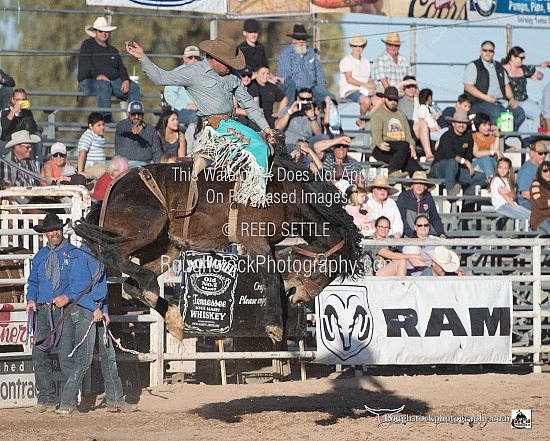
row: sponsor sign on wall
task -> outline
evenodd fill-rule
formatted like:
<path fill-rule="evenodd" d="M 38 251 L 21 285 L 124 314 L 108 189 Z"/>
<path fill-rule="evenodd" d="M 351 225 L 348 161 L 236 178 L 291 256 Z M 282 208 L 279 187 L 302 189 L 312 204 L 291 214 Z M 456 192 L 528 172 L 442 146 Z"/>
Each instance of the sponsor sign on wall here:
<path fill-rule="evenodd" d="M 519 26 L 550 27 L 550 3 L 546 0 L 469 0 L 468 20 L 473 21 L 482 21 L 489 20 L 493 23 L 500 24 L 509 24 L 513 26 Z"/>
<path fill-rule="evenodd" d="M 352 365 L 359 364 L 434 364 L 439 363 L 462 364 L 493 363 L 511 364 L 512 289 L 510 281 L 490 280 L 477 281 L 448 277 L 438 281 L 434 279 L 407 282 L 361 280 L 349 283 L 329 285 L 316 299 L 317 320 L 316 324 L 317 354 L 315 361 L 319 363 Z"/>
<path fill-rule="evenodd" d="M 192 12 L 196 12 L 216 14 L 226 14 L 227 11 L 226 0 L 86 0 L 86 5 L 123 7 L 140 8 L 166 10 L 175 10 Z"/>

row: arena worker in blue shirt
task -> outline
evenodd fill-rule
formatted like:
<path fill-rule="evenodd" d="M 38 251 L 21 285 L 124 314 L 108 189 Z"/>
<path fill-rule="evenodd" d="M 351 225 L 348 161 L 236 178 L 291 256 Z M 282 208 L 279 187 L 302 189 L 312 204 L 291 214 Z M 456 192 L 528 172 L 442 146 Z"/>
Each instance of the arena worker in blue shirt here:
<path fill-rule="evenodd" d="M 64 224 L 56 214 L 48 214 L 41 225 L 35 225 L 32 229 L 43 234 L 47 241 L 47 245 L 37 252 L 32 261 L 27 287 L 27 315 L 32 310 L 37 316 L 37 324 L 34 336 L 34 342 L 44 339 L 50 331 L 59 321 L 61 317 L 61 310 L 53 303 L 53 299 L 68 292 L 69 288 L 69 251 L 74 248 L 63 235 Z M 33 345 L 32 356 L 37 394 L 37 405 L 28 409 L 29 413 L 55 412 L 56 389 L 52 374 L 49 354 L 55 347 L 56 334 L 39 346 Z M 69 333 L 60 330 L 61 334 L 57 347 L 57 351 L 61 369 L 62 383 L 65 383 L 72 368 L 73 360 L 67 356 L 72 349 L 72 339 Z M 53 320 L 52 327 L 49 322 L 49 313 L 50 309 Z"/>
<path fill-rule="evenodd" d="M 238 71 L 245 67 L 245 57 L 232 39 L 219 37 L 214 40 L 205 40 L 199 44 L 199 48 L 206 53 L 206 58 L 177 71 L 167 71 L 160 68 L 150 61 L 139 44 L 126 42 L 127 51 L 140 61 L 143 70 L 156 85 L 171 85 L 184 86 L 197 108 L 197 114 L 203 124 L 215 130 L 214 137 L 225 137 L 231 140 L 231 153 L 217 151 L 212 153 L 216 146 L 200 145 L 198 153 L 206 156 L 213 161 L 213 167 L 229 159 L 231 164 L 243 163 L 248 172 L 241 188 L 244 190 L 236 193 L 235 202 L 255 206 L 267 206 L 266 188 L 270 150 L 258 133 L 231 118 L 234 110 L 233 96 L 249 118 L 259 126 L 263 133 L 270 136 L 273 134 L 259 106 L 245 89 Z M 199 159 L 194 158 L 196 168 Z"/>
<path fill-rule="evenodd" d="M 107 290 L 107 272 L 105 266 L 96 259 L 89 248 L 84 246 L 80 248 L 73 248 L 69 253 L 69 288 L 67 294 L 54 299 L 55 303 L 64 304 L 77 302 L 71 311 L 65 331 L 72 334 L 75 350 L 73 367 L 64 385 L 59 408 L 57 412 L 62 415 L 69 415 L 77 413 L 77 396 L 84 377 L 92 361 L 97 332 L 97 327 L 91 322 L 101 322 L 104 318 L 108 321 Z M 105 382 L 106 401 L 108 410 L 113 411 L 133 412 L 137 408 L 125 402 L 123 398 L 122 384 L 117 369 L 114 349 L 111 343 L 106 347 L 103 341 L 103 335 L 107 330 L 103 327 L 99 347 L 99 352 L 102 371 Z M 82 298 L 78 299 L 83 292 Z"/>

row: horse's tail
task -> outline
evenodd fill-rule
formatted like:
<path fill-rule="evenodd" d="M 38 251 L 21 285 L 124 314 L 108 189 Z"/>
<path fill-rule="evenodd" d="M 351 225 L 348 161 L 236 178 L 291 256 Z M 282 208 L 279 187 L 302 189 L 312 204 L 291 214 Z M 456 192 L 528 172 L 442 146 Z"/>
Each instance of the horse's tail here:
<path fill-rule="evenodd" d="M 73 229 L 77 235 L 83 239 L 86 245 L 90 248 L 100 262 L 104 263 L 104 253 L 112 246 L 128 239 L 119 233 L 99 226 L 99 218 L 101 211 L 102 203 L 100 202 L 93 205 L 90 211 L 86 217 L 74 222 Z"/>

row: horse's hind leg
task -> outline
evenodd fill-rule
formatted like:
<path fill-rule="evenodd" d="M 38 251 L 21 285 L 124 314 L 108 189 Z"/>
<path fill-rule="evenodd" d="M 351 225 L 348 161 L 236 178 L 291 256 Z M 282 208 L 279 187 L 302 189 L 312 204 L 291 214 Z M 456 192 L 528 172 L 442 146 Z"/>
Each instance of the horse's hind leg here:
<path fill-rule="evenodd" d="M 183 320 L 178 307 L 174 304 L 170 304 L 164 298 L 160 297 L 160 289 L 157 280 L 157 275 L 151 270 L 132 262 L 126 258 L 121 258 L 120 250 L 111 250 L 104 253 L 105 263 L 128 275 L 137 282 L 139 286 L 139 290 L 134 286 L 125 283 L 125 289 L 133 298 L 144 303 L 148 306 L 156 310 L 161 316 L 165 318 L 167 330 L 177 339 L 183 340 Z"/>

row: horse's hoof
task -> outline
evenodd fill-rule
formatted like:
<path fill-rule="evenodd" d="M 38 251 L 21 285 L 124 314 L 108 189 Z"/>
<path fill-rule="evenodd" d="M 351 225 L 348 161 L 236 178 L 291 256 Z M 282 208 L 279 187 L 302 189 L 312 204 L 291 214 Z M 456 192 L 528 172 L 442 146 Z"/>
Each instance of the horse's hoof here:
<path fill-rule="evenodd" d="M 265 332 L 267 333 L 269 337 L 274 343 L 278 343 L 282 341 L 283 337 L 283 330 L 280 326 L 274 325 L 267 325 L 265 328 Z"/>
<path fill-rule="evenodd" d="M 183 331 L 184 327 L 183 319 L 178 307 L 172 304 L 169 306 L 165 316 L 165 322 L 167 331 L 175 338 L 179 340 L 183 340 L 184 335 Z"/>

